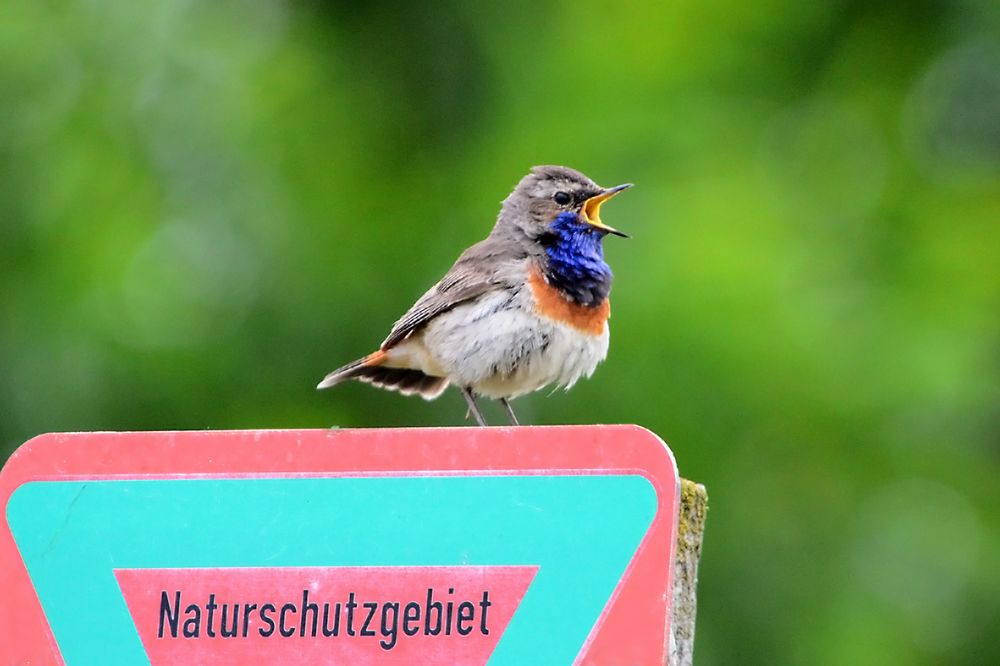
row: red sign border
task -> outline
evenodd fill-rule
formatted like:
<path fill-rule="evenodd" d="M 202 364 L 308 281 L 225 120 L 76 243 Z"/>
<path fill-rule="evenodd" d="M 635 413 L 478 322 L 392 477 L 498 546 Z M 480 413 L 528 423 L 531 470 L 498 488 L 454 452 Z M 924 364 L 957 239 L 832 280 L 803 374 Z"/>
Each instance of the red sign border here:
<path fill-rule="evenodd" d="M 658 495 L 659 509 L 647 533 L 575 662 L 582 665 L 664 664 L 669 627 L 668 604 L 677 527 L 679 479 L 672 454 L 656 434 L 636 425 L 470 428 L 188 431 L 52 433 L 33 438 L 16 450 L 0 472 L 0 502 L 5 510 L 11 494 L 24 482 L 48 480 L 312 476 L 382 476 L 413 473 L 473 476 L 505 474 L 640 474 L 648 479 Z M 64 664 L 5 519 L 0 526 L 0 624 L 9 638 L 0 647 L 4 662 L 18 664 Z M 662 646 L 635 638 L 652 634 L 664 637 Z"/>

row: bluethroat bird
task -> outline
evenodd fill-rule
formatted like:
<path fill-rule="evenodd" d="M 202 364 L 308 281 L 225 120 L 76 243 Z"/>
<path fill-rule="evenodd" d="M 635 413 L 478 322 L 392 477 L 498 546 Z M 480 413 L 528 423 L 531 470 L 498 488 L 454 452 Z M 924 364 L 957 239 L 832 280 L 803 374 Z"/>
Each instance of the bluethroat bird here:
<path fill-rule="evenodd" d="M 582 376 L 590 377 L 607 354 L 609 343 L 609 296 L 613 275 L 604 260 L 602 241 L 607 234 L 626 235 L 604 224 L 598 214 L 603 203 L 631 185 L 603 188 L 576 170 L 560 166 L 533 167 L 503 202 L 496 224 L 488 236 L 462 253 L 452 268 L 397 321 L 378 350 L 328 374 L 316 387 L 322 390 L 352 378 L 407 395 L 418 394 L 428 400 L 438 397 L 450 383 L 459 388 L 479 426 L 486 425 L 475 398 L 481 396 L 498 399 L 515 425 L 519 423 L 508 401 L 551 384 L 570 388 Z"/>

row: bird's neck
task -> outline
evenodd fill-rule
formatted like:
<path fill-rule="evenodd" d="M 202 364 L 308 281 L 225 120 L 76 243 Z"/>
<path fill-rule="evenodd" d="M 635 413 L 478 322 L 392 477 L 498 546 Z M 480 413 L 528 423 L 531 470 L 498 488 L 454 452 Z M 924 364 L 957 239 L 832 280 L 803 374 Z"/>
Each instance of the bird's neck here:
<path fill-rule="evenodd" d="M 604 261 L 602 244 L 603 234 L 581 221 L 575 213 L 567 212 L 559 215 L 550 226 L 551 234 L 546 245 L 545 277 L 551 285 L 555 286 L 571 301 L 590 307 L 601 306 L 609 295 L 613 276 L 611 269 Z"/>

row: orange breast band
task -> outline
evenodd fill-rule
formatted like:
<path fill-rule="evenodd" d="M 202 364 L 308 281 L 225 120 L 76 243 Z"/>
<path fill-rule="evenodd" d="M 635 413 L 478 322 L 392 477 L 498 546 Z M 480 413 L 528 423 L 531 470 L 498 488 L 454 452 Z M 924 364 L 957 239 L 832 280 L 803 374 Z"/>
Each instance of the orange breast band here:
<path fill-rule="evenodd" d="M 610 315 L 610 300 L 606 299 L 596 307 L 589 307 L 574 302 L 565 297 L 559 289 L 549 284 L 536 266 L 530 270 L 528 281 L 534 298 L 537 311 L 547 318 L 564 323 L 584 333 L 597 336 L 603 333 L 606 322 Z"/>

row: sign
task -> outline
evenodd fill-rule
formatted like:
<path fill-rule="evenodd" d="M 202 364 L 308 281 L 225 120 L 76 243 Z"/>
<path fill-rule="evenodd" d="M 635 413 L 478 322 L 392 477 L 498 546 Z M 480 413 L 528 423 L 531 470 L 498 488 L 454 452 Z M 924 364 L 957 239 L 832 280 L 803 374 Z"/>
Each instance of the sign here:
<path fill-rule="evenodd" d="M 0 472 L 0 500 L 6 508 L 0 534 L 0 663 L 227 664 L 664 664 L 668 620 L 667 604 L 678 507 L 678 478 L 673 458 L 659 437 L 637 426 L 573 426 L 565 427 L 108 433 L 47 434 L 23 444 Z"/>

